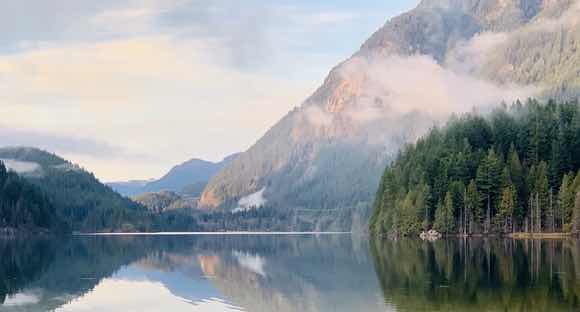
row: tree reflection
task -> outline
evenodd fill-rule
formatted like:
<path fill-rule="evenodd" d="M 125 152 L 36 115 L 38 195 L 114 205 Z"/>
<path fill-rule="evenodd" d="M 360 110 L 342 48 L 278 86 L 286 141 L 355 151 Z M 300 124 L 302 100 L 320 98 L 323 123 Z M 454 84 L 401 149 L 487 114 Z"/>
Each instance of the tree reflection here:
<path fill-rule="evenodd" d="M 371 249 L 375 263 L 375 268 L 386 300 L 394 305 L 398 311 L 563 311 L 579 310 L 580 306 L 580 285 L 578 281 L 580 243 L 574 240 L 556 240 L 552 241 L 497 239 L 462 239 L 460 240 L 441 240 L 433 243 L 413 240 L 389 241 L 391 240 L 372 241 Z"/>

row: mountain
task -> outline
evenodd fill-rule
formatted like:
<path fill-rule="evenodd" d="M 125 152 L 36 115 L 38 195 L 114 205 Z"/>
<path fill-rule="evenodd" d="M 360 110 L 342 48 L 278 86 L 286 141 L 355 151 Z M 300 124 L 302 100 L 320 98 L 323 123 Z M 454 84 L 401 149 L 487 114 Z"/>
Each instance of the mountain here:
<path fill-rule="evenodd" d="M 364 229 L 374 193 L 385 165 L 396 156 L 401 146 L 411 142 L 451 114 L 473 110 L 486 110 L 498 103 L 532 96 L 564 98 L 577 95 L 580 87 L 580 30 L 578 16 L 580 3 L 570 0 L 423 0 L 415 9 L 393 18 L 369 38 L 354 55 L 331 70 L 321 87 L 300 106 L 287 114 L 251 147 L 212 178 L 201 196 L 200 207 L 207 209 L 237 209 L 240 202 L 259 193 L 263 202 L 278 209 L 291 209 L 300 213 L 313 229 Z"/>
<path fill-rule="evenodd" d="M 149 180 L 135 180 L 116 182 L 111 182 L 105 183 L 119 193 L 125 196 L 132 196 L 138 194 L 142 194 L 144 186 L 155 180 L 153 179 Z"/>
<path fill-rule="evenodd" d="M 94 175 L 56 155 L 35 148 L 23 147 L 5 147 L 0 149 L 0 159 L 7 167 L 9 171 L 17 173 L 43 194 L 44 204 L 53 206 L 53 217 L 65 228 L 75 231 L 96 231 L 119 230 L 129 231 L 146 229 L 148 225 L 148 212 L 144 207 L 125 198 L 97 180 Z M 26 199 L 33 200 L 28 195 Z M 22 220 L 19 224 L 25 224 Z"/>
<path fill-rule="evenodd" d="M 192 197 L 199 197 L 205 186 L 211 177 L 238 156 L 238 154 L 233 154 L 216 163 L 198 159 L 192 159 L 174 167 L 166 174 L 157 180 L 143 181 L 112 182 L 107 184 L 118 192 L 126 196 L 132 196 L 163 191 L 169 191 Z"/>

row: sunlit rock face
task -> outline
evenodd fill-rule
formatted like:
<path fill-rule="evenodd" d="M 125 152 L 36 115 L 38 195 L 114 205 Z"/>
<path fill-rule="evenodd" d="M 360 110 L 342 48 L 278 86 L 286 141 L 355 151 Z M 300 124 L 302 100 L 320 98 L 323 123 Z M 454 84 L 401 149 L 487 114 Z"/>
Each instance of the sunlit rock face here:
<path fill-rule="evenodd" d="M 287 114 L 254 145 L 212 179 L 202 194 L 199 206 L 209 209 L 218 208 L 235 209 L 239 199 L 265 188 L 264 197 L 268 204 L 279 209 L 293 209 L 300 218 L 314 229 L 356 229 L 365 227 L 357 220 L 365 220 L 383 168 L 405 143 L 414 141 L 428 129 L 451 114 L 474 110 L 485 111 L 503 101 L 508 102 L 533 96 L 567 98 L 576 96 L 580 87 L 580 30 L 579 25 L 580 3 L 569 0 L 466 0 L 423 0 L 416 9 L 392 19 L 368 39 L 352 57 L 332 69 L 321 87 L 300 106 Z"/>

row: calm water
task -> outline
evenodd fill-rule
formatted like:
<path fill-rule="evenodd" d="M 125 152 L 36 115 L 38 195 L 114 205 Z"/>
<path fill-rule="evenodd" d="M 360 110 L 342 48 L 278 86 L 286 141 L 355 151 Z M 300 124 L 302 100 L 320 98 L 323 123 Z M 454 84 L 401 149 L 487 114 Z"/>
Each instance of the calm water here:
<path fill-rule="evenodd" d="M 0 311 L 297 311 L 580 311 L 580 244 L 573 240 L 544 242 L 501 240 L 441 241 L 434 243 L 414 241 L 385 241 L 374 244 L 346 235 L 203 235 L 197 236 L 152 236 L 80 237 L 58 240 L 0 240 Z"/>

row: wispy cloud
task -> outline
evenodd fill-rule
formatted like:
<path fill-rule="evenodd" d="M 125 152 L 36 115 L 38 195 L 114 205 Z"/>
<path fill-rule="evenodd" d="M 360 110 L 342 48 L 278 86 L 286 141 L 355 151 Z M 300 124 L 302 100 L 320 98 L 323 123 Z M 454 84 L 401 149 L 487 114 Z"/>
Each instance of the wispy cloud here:
<path fill-rule="evenodd" d="M 391 10 L 364 16 L 353 7 L 331 2 L 317 3 L 307 2 L 232 1 L 152 0 L 47 1 L 24 0 L 1 2 L 0 7 L 0 27 L 7 30 L 0 39 L 0 114 L 2 118 L 3 144 L 36 145 L 74 158 L 107 179 L 146 178 L 159 175 L 170 166 L 191 157 L 217 160 L 232 152 L 243 151 L 289 110 L 303 101 L 323 79 L 329 68 L 352 53 L 366 36 L 384 22 Z M 143 155 L 144 161 L 127 161 L 119 158 L 133 159 L 131 155 Z"/>
<path fill-rule="evenodd" d="M 95 140 L 67 135 L 51 134 L 27 130 L 23 130 L 8 128 L 0 125 L 0 146 L 26 146 L 37 147 L 58 153 L 77 154 L 105 158 L 126 157 L 130 156 L 123 148 Z"/>

